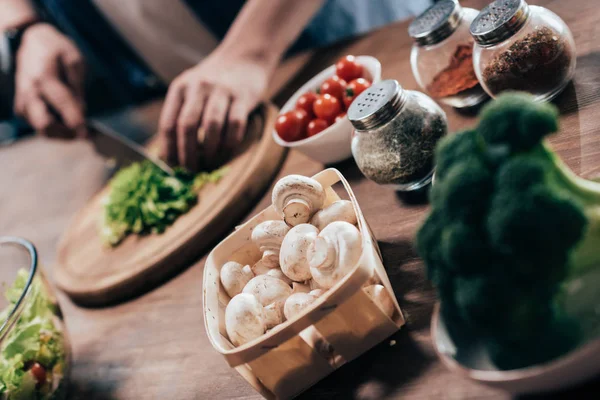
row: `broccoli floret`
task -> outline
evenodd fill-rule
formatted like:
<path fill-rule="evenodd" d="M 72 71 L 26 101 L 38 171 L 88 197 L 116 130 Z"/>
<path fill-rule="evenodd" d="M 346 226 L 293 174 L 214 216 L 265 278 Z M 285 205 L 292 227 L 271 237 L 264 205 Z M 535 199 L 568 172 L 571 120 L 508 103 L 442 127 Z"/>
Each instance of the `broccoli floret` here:
<path fill-rule="evenodd" d="M 424 260 L 430 278 L 438 290 L 446 323 L 453 331 L 470 330 L 484 342 L 498 367 L 506 369 L 517 368 L 548 361 L 577 346 L 581 339 L 580 324 L 570 319 L 561 309 L 560 299 L 564 292 L 564 281 L 581 275 L 600 263 L 600 184 L 580 178 L 567 168 L 543 139 L 558 129 L 557 112 L 553 105 L 535 103 L 529 94 L 509 93 L 501 96 L 482 110 L 477 128 L 450 136 L 439 144 L 436 154 L 436 181 L 430 194 L 432 211 L 417 234 L 417 250 Z"/>

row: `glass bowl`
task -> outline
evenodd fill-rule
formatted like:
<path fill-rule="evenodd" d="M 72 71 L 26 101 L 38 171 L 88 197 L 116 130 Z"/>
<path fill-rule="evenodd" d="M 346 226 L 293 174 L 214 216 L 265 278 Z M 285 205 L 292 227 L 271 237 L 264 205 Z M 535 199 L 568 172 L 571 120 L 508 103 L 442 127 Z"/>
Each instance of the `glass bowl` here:
<path fill-rule="evenodd" d="M 57 400 L 66 398 L 68 375 L 70 368 L 70 346 L 59 305 L 53 290 L 46 279 L 38 262 L 37 252 L 33 244 L 25 239 L 0 236 L 0 281 L 2 285 L 0 324 L 0 399 L 31 400 Z"/>

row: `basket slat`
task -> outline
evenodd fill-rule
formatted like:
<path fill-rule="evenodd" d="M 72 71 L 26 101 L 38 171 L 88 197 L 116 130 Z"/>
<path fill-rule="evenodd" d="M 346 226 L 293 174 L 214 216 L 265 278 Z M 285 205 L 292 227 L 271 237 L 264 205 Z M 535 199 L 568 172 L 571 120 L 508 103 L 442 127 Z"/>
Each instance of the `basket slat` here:
<path fill-rule="evenodd" d="M 385 315 L 369 298 L 363 291 L 359 290 L 349 299 L 339 305 L 335 312 L 331 313 L 315 324 L 315 327 L 333 347 L 333 351 L 341 355 L 346 361 L 350 361 L 391 335 L 398 330 L 396 324 Z"/>
<path fill-rule="evenodd" d="M 279 398 L 290 398 L 309 387 L 334 370 L 326 360 L 322 357 L 298 335 L 288 341 L 251 362 L 249 364 L 256 377 Z M 300 382 L 298 377 L 303 377 Z"/>

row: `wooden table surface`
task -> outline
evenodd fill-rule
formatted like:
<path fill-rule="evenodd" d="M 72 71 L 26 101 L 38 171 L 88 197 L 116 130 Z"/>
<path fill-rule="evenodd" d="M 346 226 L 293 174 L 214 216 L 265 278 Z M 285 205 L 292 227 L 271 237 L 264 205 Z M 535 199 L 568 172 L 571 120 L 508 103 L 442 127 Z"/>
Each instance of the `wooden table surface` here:
<path fill-rule="evenodd" d="M 213 349 L 207 339 L 203 324 L 201 293 L 204 259 L 200 259 L 179 275 L 147 294 L 121 305 L 102 309 L 80 309 L 62 295 L 61 300 L 72 342 L 74 357 L 71 398 L 77 399 L 259 399 L 258 395 Z M 471 383 L 448 372 L 437 359 L 430 341 L 429 326 L 435 293 L 424 277 L 423 265 L 414 252 L 412 239 L 427 207 L 414 199 L 402 199 L 393 192 L 364 179 L 351 160 L 336 166 L 348 179 L 381 247 L 385 264 L 408 321 L 407 325 L 391 338 L 369 352 L 343 367 L 302 395 L 300 399 L 459 399 L 508 399 L 506 394 Z M 47 268 L 52 269 L 58 239 L 74 213 L 104 183 L 105 175 L 102 161 L 87 143 L 69 143 L 36 138 L 24 140 L 0 150 L 0 234 L 22 235 L 35 242 Z M 563 113 L 561 133 L 552 139 L 553 146 L 574 170 L 586 177 L 600 176 L 600 26 L 600 13 L 595 0 L 539 0 L 530 3 L 545 5 L 563 18 L 572 29 L 577 46 L 578 62 L 575 80 L 556 101 Z M 409 65 L 410 41 L 406 34 L 407 22 L 401 22 L 364 36 L 315 53 L 306 53 L 286 62 L 279 70 L 271 91 L 279 105 L 303 82 L 344 54 L 371 54 L 383 64 L 383 78 L 397 78 L 406 89 L 417 89 Z M 295 152 L 291 152 L 278 176 L 294 173 L 311 175 L 323 167 Z M 446 108 L 452 131 L 475 124 L 475 118 Z M 582 398 L 585 389 L 600 393 L 600 378 L 584 386 L 556 397 Z M 271 195 L 266 193 L 249 216 L 267 206 Z M 486 1 L 465 1 L 464 5 L 481 8 Z M 145 117 L 157 118 L 156 111 Z M 287 81 L 298 70 L 296 77 Z"/>

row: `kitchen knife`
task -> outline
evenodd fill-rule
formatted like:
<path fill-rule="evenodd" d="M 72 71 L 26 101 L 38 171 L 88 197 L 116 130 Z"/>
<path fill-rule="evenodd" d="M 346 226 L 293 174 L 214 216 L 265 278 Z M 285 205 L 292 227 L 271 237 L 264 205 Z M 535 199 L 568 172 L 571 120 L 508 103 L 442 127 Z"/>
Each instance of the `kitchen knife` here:
<path fill-rule="evenodd" d="M 125 166 L 135 162 L 139 162 L 148 160 L 168 175 L 174 176 L 174 170 L 157 157 L 149 154 L 145 148 L 124 136 L 116 132 L 108 126 L 96 120 L 89 120 L 88 125 L 90 139 L 98 153 L 110 159 L 114 159 L 119 166 Z"/>

